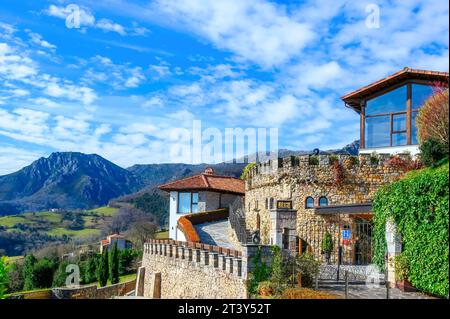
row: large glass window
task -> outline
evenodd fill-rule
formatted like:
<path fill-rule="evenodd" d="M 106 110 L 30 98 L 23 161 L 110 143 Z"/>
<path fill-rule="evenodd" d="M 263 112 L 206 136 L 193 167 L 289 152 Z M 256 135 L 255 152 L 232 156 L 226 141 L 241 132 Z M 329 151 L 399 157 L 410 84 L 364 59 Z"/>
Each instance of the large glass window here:
<path fill-rule="evenodd" d="M 366 106 L 365 112 L 366 116 L 406 111 L 407 87 L 405 84 L 404 86 L 400 87 L 389 92 L 367 101 Z"/>
<path fill-rule="evenodd" d="M 433 94 L 433 90 L 432 86 L 413 83 L 412 86 L 412 109 L 415 110 L 420 108 L 429 97 Z"/>
<path fill-rule="evenodd" d="M 369 148 L 376 147 L 390 146 L 390 115 L 385 116 L 381 116 L 371 117 L 366 118 L 365 131 L 365 146 Z"/>
<path fill-rule="evenodd" d="M 408 139 L 408 134 L 407 130 L 409 117 L 407 115 L 407 87 L 411 84 L 411 144 L 418 144 L 415 120 L 417 115 L 417 111 L 429 97 L 433 94 L 433 86 L 413 83 L 400 87 L 370 100 L 366 101 L 365 116 L 365 147 L 369 148 L 407 145 Z"/>
<path fill-rule="evenodd" d="M 178 213 L 194 213 L 198 212 L 198 193 L 182 192 L 180 192 L 178 198 Z"/>

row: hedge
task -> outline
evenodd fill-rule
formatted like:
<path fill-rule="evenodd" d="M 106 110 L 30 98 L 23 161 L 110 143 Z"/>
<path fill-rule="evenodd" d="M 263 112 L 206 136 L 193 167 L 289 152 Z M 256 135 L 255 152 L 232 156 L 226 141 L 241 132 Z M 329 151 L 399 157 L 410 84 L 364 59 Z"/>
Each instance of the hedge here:
<path fill-rule="evenodd" d="M 449 296 L 449 235 L 448 231 L 449 223 L 449 162 L 437 168 L 429 168 L 408 173 L 404 178 L 382 188 L 376 193 L 373 204 L 374 210 L 374 261 L 380 268 L 384 270 L 384 257 L 387 247 L 385 236 L 385 226 L 387 218 L 391 218 L 396 222 L 398 230 L 402 237 L 403 250 L 402 254 L 406 258 L 409 270 L 408 278 L 414 287 L 422 291 L 445 297 Z"/>

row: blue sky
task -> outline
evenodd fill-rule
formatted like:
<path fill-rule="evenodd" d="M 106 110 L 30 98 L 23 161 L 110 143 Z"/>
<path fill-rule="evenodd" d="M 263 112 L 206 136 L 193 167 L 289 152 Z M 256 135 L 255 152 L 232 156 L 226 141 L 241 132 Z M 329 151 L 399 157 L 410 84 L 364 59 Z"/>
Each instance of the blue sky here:
<path fill-rule="evenodd" d="M 339 96 L 393 73 L 406 66 L 448 72 L 448 43 L 449 39 L 448 2 L 440 0 L 366 1 L 321 0 L 317 1 L 275 1 L 253 0 L 202 1 L 198 0 L 144 1 L 107 0 L 103 1 L 67 1 L 1 0 L 0 14 L 0 174 L 10 173 L 53 151 L 77 151 L 99 154 L 125 168 L 137 163 L 174 162 L 168 150 L 176 141 L 174 134 L 178 128 L 191 129 L 194 120 L 201 120 L 203 128 L 279 128 L 279 148 L 302 149 L 341 147 L 359 137 L 358 115 L 345 107 Z M 71 3 L 80 7 L 80 28 L 66 27 L 67 8 Z M 376 4 L 380 10 L 380 28 L 367 28 L 368 4 Z"/>

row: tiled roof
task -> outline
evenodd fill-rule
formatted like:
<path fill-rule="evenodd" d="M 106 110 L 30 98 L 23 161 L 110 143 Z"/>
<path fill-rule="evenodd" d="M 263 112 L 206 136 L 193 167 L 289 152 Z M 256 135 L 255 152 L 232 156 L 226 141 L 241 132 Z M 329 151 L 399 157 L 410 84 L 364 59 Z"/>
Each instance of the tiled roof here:
<path fill-rule="evenodd" d="M 359 110 L 359 100 L 364 97 L 381 90 L 387 87 L 398 83 L 404 80 L 411 79 L 421 79 L 431 81 L 444 82 L 448 82 L 449 78 L 449 73 L 445 72 L 431 71 L 427 70 L 413 69 L 407 67 L 393 74 L 378 81 L 374 82 L 348 94 L 347 94 L 340 98 L 351 107 Z"/>
<path fill-rule="evenodd" d="M 245 191 L 245 184 L 243 180 L 229 176 L 215 175 L 211 169 L 207 169 L 204 173 L 172 182 L 159 186 L 160 189 L 166 191 L 201 190 L 207 190 L 225 193 L 230 193 L 244 195 Z"/>
<path fill-rule="evenodd" d="M 126 238 L 122 235 L 118 234 L 114 234 L 107 236 L 107 238 Z"/>

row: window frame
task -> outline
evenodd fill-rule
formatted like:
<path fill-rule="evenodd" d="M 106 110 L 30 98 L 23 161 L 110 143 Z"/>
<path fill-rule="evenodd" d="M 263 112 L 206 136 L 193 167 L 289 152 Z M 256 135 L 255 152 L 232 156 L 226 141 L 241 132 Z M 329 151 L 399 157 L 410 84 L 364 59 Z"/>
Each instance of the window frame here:
<path fill-rule="evenodd" d="M 315 204 L 315 201 L 313 197 L 311 196 L 307 196 L 305 200 L 305 209 L 313 209 Z M 308 200 L 311 199 L 312 201 L 312 206 L 310 207 L 308 207 Z"/>
<path fill-rule="evenodd" d="M 199 192 L 178 192 L 177 195 L 177 214 L 191 214 L 196 213 L 198 212 L 199 196 Z M 190 211 L 188 212 L 181 212 L 180 209 L 180 194 L 190 194 L 190 202 L 189 207 L 190 205 Z M 197 194 L 197 201 L 195 204 L 193 200 L 194 194 Z M 195 212 L 194 213 L 193 208 L 196 204 L 197 208 L 197 211 Z"/>
<path fill-rule="evenodd" d="M 362 101 L 360 116 L 361 116 L 360 123 L 360 133 L 361 149 L 374 149 L 388 147 L 400 147 L 404 146 L 417 145 L 417 143 L 413 143 L 413 132 L 412 123 L 413 113 L 419 112 L 420 108 L 413 108 L 412 105 L 413 84 L 424 85 L 432 87 L 432 82 L 429 81 L 412 79 L 403 81 L 385 89 L 365 97 Z M 406 85 L 405 107 L 404 111 L 390 112 L 368 115 L 365 114 L 366 110 L 367 102 L 402 87 Z M 390 122 L 389 139 L 390 143 L 386 146 L 376 146 L 366 147 L 366 141 L 367 137 L 366 130 L 366 118 L 382 117 L 380 116 L 389 116 Z M 393 116 L 401 114 L 406 114 L 406 130 L 396 131 L 393 130 Z M 403 145 L 393 145 L 393 136 L 396 134 L 406 134 L 406 143 Z"/>
<path fill-rule="evenodd" d="M 318 205 L 319 203 L 319 207 L 324 207 L 329 206 L 329 201 L 327 197 L 325 196 L 320 196 L 319 198 Z M 321 205 L 321 200 L 324 199 L 326 200 L 326 205 Z"/>

